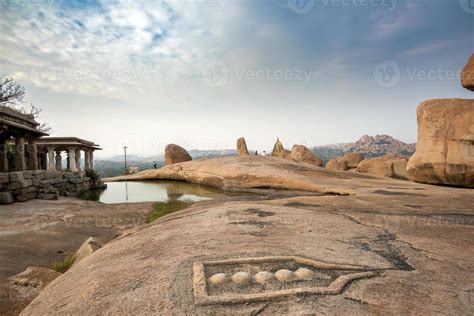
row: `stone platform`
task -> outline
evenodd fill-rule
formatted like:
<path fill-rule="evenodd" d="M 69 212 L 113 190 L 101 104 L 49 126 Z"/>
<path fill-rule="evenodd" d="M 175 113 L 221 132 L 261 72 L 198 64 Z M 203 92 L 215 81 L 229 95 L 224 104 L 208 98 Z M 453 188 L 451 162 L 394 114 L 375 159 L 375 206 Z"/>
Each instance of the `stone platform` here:
<path fill-rule="evenodd" d="M 39 170 L 34 171 L 24 171 L 5 173 L 0 173 L 0 204 L 9 204 L 16 201 L 21 202 L 34 199 L 41 199 L 50 200 L 57 199 L 61 196 L 76 196 L 85 191 L 91 189 L 92 184 L 90 178 L 80 176 L 79 173 Z"/>

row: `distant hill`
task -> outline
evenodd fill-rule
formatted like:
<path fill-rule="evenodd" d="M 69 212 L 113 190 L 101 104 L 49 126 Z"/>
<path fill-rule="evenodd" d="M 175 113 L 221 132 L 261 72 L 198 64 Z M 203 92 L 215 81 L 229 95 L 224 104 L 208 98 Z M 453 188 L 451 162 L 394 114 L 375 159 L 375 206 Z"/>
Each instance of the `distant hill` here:
<path fill-rule="evenodd" d="M 402 156 L 409 156 L 413 155 L 416 149 L 416 144 L 407 144 L 388 135 L 378 135 L 374 136 L 364 135 L 360 139 L 353 143 L 334 144 L 314 147 L 313 152 L 321 158 L 325 162 L 329 161 L 329 160 L 343 155 L 349 152 L 361 152 L 365 157 L 370 158 L 383 156 L 387 154 L 394 154 Z"/>

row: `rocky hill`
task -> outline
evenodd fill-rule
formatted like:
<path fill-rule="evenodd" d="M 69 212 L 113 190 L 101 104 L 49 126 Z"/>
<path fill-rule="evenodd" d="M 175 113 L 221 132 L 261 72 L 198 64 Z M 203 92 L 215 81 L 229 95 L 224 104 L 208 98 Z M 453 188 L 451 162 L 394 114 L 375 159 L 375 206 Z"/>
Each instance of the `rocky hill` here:
<path fill-rule="evenodd" d="M 389 154 L 394 154 L 402 156 L 409 156 L 413 155 L 416 149 L 416 144 L 407 144 L 388 135 L 378 135 L 374 136 L 364 135 L 360 139 L 353 143 L 334 144 L 314 147 L 313 150 L 322 160 L 326 162 L 331 159 L 341 156 L 349 152 L 360 152 L 366 157 L 380 157 Z"/>

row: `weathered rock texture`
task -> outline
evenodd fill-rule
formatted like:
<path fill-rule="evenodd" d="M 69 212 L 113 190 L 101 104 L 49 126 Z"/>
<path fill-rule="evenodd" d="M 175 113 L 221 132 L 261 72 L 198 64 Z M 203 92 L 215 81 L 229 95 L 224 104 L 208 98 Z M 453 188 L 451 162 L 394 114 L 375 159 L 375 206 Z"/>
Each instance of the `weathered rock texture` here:
<path fill-rule="evenodd" d="M 101 241 L 107 242 L 119 235 L 123 231 L 146 223 L 147 216 L 153 208 L 153 202 L 139 203 L 107 204 L 67 197 L 60 197 L 59 200 L 32 200 L 21 203 L 16 203 L 0 206 L 0 315 L 4 316 L 17 315 L 26 304 L 30 301 L 33 297 L 21 295 L 29 288 L 19 287 L 22 291 L 17 291 L 9 282 L 8 278 L 22 272 L 30 266 L 39 266 L 48 267 L 55 261 L 64 258 L 64 253 L 74 253 L 83 242 L 91 235 Z"/>
<path fill-rule="evenodd" d="M 166 166 L 159 169 L 146 170 L 134 175 L 122 176 L 104 179 L 104 181 L 124 181 L 157 179 L 170 180 L 179 180 L 206 185 L 226 190 L 234 191 L 261 188 L 300 190 L 325 193 L 349 194 L 354 191 L 354 180 L 371 183 L 378 183 L 392 180 L 356 173 L 349 173 L 343 174 L 321 168 L 313 164 L 305 163 L 299 163 L 289 159 L 281 159 L 274 157 L 266 157 L 250 155 L 239 157 L 230 157 L 192 161 Z"/>
<path fill-rule="evenodd" d="M 38 170 L 34 171 L 25 171 L 6 173 L 0 173 L 0 204 L 8 204 L 17 201 L 23 202 L 28 200 L 35 199 L 52 200 L 67 195 L 76 196 L 85 191 L 90 190 L 92 185 L 90 177 L 81 177 L 78 173 Z"/>
<path fill-rule="evenodd" d="M 349 170 L 349 168 L 346 160 L 345 160 L 341 158 L 335 158 L 328 161 L 325 168 L 328 170 L 332 170 L 343 171 Z"/>
<path fill-rule="evenodd" d="M 347 171 L 348 170 L 357 168 L 360 162 L 364 161 L 364 155 L 360 153 L 359 153 L 351 152 L 353 153 L 348 153 L 343 156 L 338 158 L 332 159 L 326 164 L 326 169 L 331 170 Z"/>
<path fill-rule="evenodd" d="M 462 72 L 461 79 L 462 86 L 469 90 L 474 91 L 474 54 L 472 54 L 468 62 L 465 66 Z"/>
<path fill-rule="evenodd" d="M 30 266 L 24 271 L 16 275 L 9 278 L 9 286 L 10 294 L 16 298 L 14 302 L 15 306 L 11 306 L 11 311 L 18 313 L 41 292 L 44 288 L 61 274 L 57 272 L 44 267 Z"/>
<path fill-rule="evenodd" d="M 75 255 L 75 260 L 74 264 L 76 264 L 80 261 L 94 252 L 98 249 L 102 247 L 102 243 L 96 239 L 92 237 L 89 237 L 81 246 L 76 252 Z"/>
<path fill-rule="evenodd" d="M 278 138 L 272 150 L 271 156 L 281 158 L 287 159 L 291 159 L 291 151 L 284 149 L 284 147 L 280 140 Z"/>
<path fill-rule="evenodd" d="M 343 160 L 345 160 L 349 169 L 356 168 L 358 167 L 359 163 L 363 161 L 365 159 L 363 154 L 354 152 L 350 153 L 348 153 L 344 155 Z"/>
<path fill-rule="evenodd" d="M 242 137 L 237 140 L 237 152 L 238 156 L 249 155 L 248 149 L 246 143 L 245 138 Z"/>
<path fill-rule="evenodd" d="M 167 165 L 184 162 L 192 160 L 192 158 L 187 151 L 183 148 L 177 145 L 173 144 L 168 144 L 165 148 L 165 161 L 166 165 Z"/>
<path fill-rule="evenodd" d="M 312 164 L 319 166 L 323 166 L 323 161 L 318 157 L 310 150 L 306 147 L 302 145 L 294 145 L 292 148 L 291 155 L 291 159 L 298 162 L 304 162 Z"/>
<path fill-rule="evenodd" d="M 190 208 L 164 217 L 132 234 L 115 239 L 56 279 L 23 311 L 21 315 L 114 315 L 118 314 L 207 315 L 302 315 L 315 313 L 336 315 L 429 314 L 473 315 L 472 288 L 474 278 L 473 255 L 471 251 L 473 234 L 471 219 L 474 197 L 471 190 L 433 186 L 366 176 L 353 173 L 329 172 L 313 173 L 318 168 L 308 164 L 297 164 L 274 158 L 251 159 L 240 157 L 233 160 L 239 162 L 240 168 L 255 170 L 266 167 L 264 161 L 278 160 L 270 171 L 280 170 L 280 179 L 288 184 L 303 177 L 327 184 L 327 175 L 338 175 L 341 183 L 349 182 L 356 192 L 350 196 L 303 196 L 272 200 L 215 201 L 196 204 Z M 245 295 L 256 293 L 272 297 L 276 290 L 318 285 L 326 288 L 332 281 L 331 273 L 335 273 L 341 265 L 362 267 L 365 278 L 352 281 L 349 285 L 325 295 L 318 293 L 283 296 L 277 299 L 245 299 Z M 279 259 L 268 262 L 269 258 L 290 256 L 322 261 L 328 268 L 314 271 L 315 281 L 297 280 L 303 268 L 310 268 Z M 197 294 L 214 301 L 213 305 L 200 304 Z M 203 278 L 196 278 L 196 270 L 204 265 Z M 260 277 L 266 271 L 273 275 L 274 279 Z M 213 171 L 215 176 L 224 176 L 221 169 Z M 210 266 L 206 263 L 220 261 L 221 265 Z M 195 291 L 203 287 L 210 290 L 205 293 Z M 190 171 L 189 162 L 180 165 Z M 253 277 L 264 284 L 255 284 Z"/>
<path fill-rule="evenodd" d="M 385 155 L 387 156 L 371 159 L 367 159 L 361 162 L 360 163 L 355 171 L 379 176 L 395 178 L 400 179 L 406 179 L 406 169 L 408 158 L 394 155 Z"/>
<path fill-rule="evenodd" d="M 418 143 L 415 155 L 410 159 L 407 169 L 408 179 L 418 182 L 434 184 L 439 184 L 474 187 L 474 100 L 452 99 L 438 99 L 424 102 L 420 104 L 417 111 L 418 119 Z"/>

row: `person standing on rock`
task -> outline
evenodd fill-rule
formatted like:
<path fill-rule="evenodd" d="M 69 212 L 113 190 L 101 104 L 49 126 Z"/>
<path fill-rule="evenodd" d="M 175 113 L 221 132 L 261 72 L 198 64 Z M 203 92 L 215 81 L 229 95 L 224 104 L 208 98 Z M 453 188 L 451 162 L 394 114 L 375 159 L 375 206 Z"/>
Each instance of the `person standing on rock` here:
<path fill-rule="evenodd" d="M 153 168 L 156 169 L 157 169 L 157 164 L 155 160 L 153 163 Z"/>
<path fill-rule="evenodd" d="M 258 151 L 255 151 L 255 155 L 258 155 Z"/>

